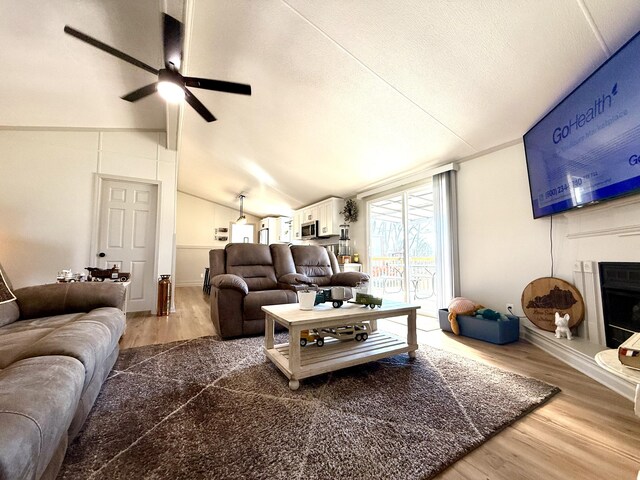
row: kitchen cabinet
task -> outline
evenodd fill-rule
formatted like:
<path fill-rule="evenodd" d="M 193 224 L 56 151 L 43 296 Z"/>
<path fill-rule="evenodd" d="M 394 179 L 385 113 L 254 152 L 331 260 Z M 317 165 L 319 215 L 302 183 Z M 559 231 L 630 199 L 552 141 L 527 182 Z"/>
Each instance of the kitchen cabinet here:
<path fill-rule="evenodd" d="M 344 200 L 337 197 L 331 197 L 323 201 L 304 207 L 294 212 L 292 227 L 293 234 L 292 237 L 295 241 L 301 239 L 300 227 L 302 224 L 314 221 L 318 221 L 318 237 L 327 237 L 340 235 L 340 225 L 342 223 L 342 216 L 339 212 L 344 207 Z"/>
<path fill-rule="evenodd" d="M 303 214 L 302 210 L 298 210 L 294 212 L 292 223 L 292 240 L 301 240 L 301 226 L 302 222 Z"/>
<path fill-rule="evenodd" d="M 340 234 L 340 225 L 342 222 L 342 217 L 339 213 L 343 206 L 343 200 L 339 198 L 333 197 L 322 202 L 318 205 L 319 211 L 319 236 L 334 236 Z"/>
<path fill-rule="evenodd" d="M 302 223 L 306 223 L 319 220 L 319 204 L 315 204 L 310 206 L 309 206 L 302 209 L 302 213 L 303 217 Z"/>

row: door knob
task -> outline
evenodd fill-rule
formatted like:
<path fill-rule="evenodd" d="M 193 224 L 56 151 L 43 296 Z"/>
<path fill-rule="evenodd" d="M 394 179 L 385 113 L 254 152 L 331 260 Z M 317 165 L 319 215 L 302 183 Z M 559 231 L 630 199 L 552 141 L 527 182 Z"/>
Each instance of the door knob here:
<path fill-rule="evenodd" d="M 103 252 L 101 252 L 97 255 L 102 258 L 106 256 L 107 255 Z"/>

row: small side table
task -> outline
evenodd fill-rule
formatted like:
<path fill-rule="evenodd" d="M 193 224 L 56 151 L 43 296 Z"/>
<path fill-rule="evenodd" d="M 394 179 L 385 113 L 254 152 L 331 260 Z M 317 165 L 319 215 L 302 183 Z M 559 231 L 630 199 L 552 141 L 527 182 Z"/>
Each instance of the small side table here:
<path fill-rule="evenodd" d="M 597 364 L 609 372 L 631 383 L 636 385 L 635 392 L 634 411 L 637 416 L 640 416 L 640 370 L 635 370 L 621 364 L 618 358 L 618 353 L 616 349 L 607 349 L 596 354 L 595 359 Z"/>

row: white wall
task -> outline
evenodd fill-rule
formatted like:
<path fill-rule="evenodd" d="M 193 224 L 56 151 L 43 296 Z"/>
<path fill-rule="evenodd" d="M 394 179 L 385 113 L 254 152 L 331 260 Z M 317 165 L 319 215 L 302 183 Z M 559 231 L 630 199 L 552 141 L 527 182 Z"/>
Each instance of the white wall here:
<path fill-rule="evenodd" d="M 176 182 L 176 153 L 164 149 L 164 133 L 155 132 L 115 131 L 1 130 L 0 136 L 0 259 L 15 287 L 55 281 L 58 270 L 68 268 L 78 272 L 95 263 L 91 250 L 96 204 L 96 173 L 160 182 L 159 222 L 159 241 L 157 254 L 158 272 L 172 272 L 174 253 Z"/>
<path fill-rule="evenodd" d="M 176 261 L 176 286 L 202 285 L 204 269 L 209 266 L 209 251 L 213 248 L 223 248 L 230 240 L 230 224 L 238 218 L 239 210 L 220 205 L 179 191 L 177 196 Z M 219 227 L 229 228 L 229 241 L 218 241 L 214 240 L 215 230 Z M 254 234 L 259 227 L 259 218 L 245 213 L 249 224 L 255 224 Z"/>
<path fill-rule="evenodd" d="M 551 274 L 550 243 L 550 217 L 533 220 L 523 146 L 521 143 L 460 164 L 458 176 L 458 196 L 461 284 L 462 295 L 503 312 L 507 302 L 517 305 L 516 313 L 523 314 L 520 305 L 522 291 L 531 280 Z M 640 233 L 640 196 L 634 196 L 553 216 L 554 276 L 574 284 L 573 269 L 575 261 L 640 261 L 639 237 Z"/>

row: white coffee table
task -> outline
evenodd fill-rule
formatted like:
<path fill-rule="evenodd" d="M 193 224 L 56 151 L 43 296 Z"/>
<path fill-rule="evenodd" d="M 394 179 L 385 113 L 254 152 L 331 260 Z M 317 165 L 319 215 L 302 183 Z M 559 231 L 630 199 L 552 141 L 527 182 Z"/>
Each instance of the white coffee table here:
<path fill-rule="evenodd" d="M 415 352 L 418 348 L 416 329 L 416 311 L 420 306 L 384 300 L 382 307 L 373 309 L 359 305 L 347 303 L 339 308 L 333 308 L 331 304 L 322 304 L 309 311 L 300 310 L 299 304 L 291 304 L 263 306 L 262 310 L 266 312 L 265 327 L 265 354 L 284 374 L 289 380 L 289 387 L 293 390 L 299 389 L 299 380 L 312 376 L 392 356 L 407 352 L 411 358 L 415 358 Z M 301 348 L 300 341 L 300 330 L 337 327 L 361 322 L 371 322 L 372 331 L 367 341 L 326 339 L 324 346 L 319 347 L 313 343 Z M 407 337 L 403 339 L 389 333 L 377 330 L 377 319 L 407 315 L 408 320 Z M 275 322 L 288 328 L 290 343 L 274 345 L 274 332 Z"/>
<path fill-rule="evenodd" d="M 635 386 L 635 390 L 634 411 L 637 416 L 640 416 L 640 370 L 635 370 L 624 365 L 619 361 L 617 349 L 607 349 L 596 354 L 595 359 L 597 364 L 606 370 L 623 379 Z"/>

